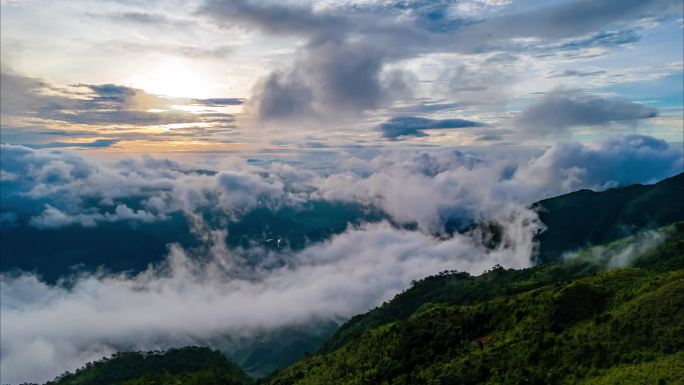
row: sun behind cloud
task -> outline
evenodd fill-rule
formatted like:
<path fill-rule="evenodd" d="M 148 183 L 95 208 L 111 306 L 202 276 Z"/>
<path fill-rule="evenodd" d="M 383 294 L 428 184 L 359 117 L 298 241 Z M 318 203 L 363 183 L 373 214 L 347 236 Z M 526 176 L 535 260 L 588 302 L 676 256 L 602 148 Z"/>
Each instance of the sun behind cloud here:
<path fill-rule="evenodd" d="M 207 98 L 212 96 L 212 85 L 214 81 L 208 76 L 204 72 L 200 66 L 190 60 L 178 58 L 170 58 L 152 64 L 138 73 L 131 76 L 127 81 L 130 86 L 142 89 L 150 93 L 160 95 L 172 97 L 199 98 Z"/>

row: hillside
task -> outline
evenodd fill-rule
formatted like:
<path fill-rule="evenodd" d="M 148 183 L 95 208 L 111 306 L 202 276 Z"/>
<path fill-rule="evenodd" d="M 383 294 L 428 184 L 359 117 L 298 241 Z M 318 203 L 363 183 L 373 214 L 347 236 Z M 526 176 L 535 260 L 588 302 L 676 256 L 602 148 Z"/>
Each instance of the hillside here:
<path fill-rule="evenodd" d="M 680 322 L 684 317 L 684 222 L 661 229 L 658 245 L 630 258 L 631 266 L 610 270 L 608 266 L 614 255 L 635 248 L 642 238 L 631 237 L 596 248 L 586 249 L 569 259 L 521 270 L 507 270 L 497 266 L 479 277 L 457 272 L 447 272 L 420 280 L 392 300 L 365 314 L 355 317 L 340 328 L 319 353 L 307 356 L 293 365 L 259 381 L 261 385 L 316 384 L 595 384 L 640 383 L 676 384 L 684 380 L 684 325 Z M 65 375 L 48 385 L 246 384 L 250 381 L 239 368 L 220 353 L 206 348 L 189 347 L 161 353 L 121 353 L 88 365 L 75 373 Z"/>
<path fill-rule="evenodd" d="M 308 357 L 296 364 L 265 379 L 262 384 L 445 384 L 649 383 L 672 384 L 684 382 L 684 224 L 680 223 L 665 230 L 665 242 L 633 260 L 634 267 L 606 271 L 605 260 L 591 260 L 596 251 L 589 250 L 569 260 L 518 271 L 497 268 L 479 277 L 451 272 L 424 279 L 386 304 L 345 324 L 319 354 Z M 619 242 L 605 247 L 621 250 Z"/>
<path fill-rule="evenodd" d="M 522 270 L 507 270 L 497 266 L 479 277 L 457 272 L 447 272 L 415 282 L 412 287 L 376 309 L 354 318 L 341 327 L 320 351 L 258 382 L 263 385 L 314 384 L 594 384 L 635 383 L 679 384 L 684 380 L 684 221 L 660 230 L 657 245 L 629 259 L 631 266 L 614 269 L 608 267 L 614 256 L 636 248 L 643 238 L 632 237 L 582 251 L 571 258 Z M 245 384 L 250 382 L 243 372 L 216 350 L 189 347 L 166 352 L 124 353 L 90 364 L 73 374 L 67 374 L 49 385 L 103 384 L 120 385 L 185 384 Z"/>
<path fill-rule="evenodd" d="M 591 384 L 644 383 L 675 384 L 684 381 L 684 285 L 684 221 L 651 231 L 642 231 L 677 220 L 684 210 L 677 198 L 684 181 L 684 173 L 651 186 L 638 185 L 596 193 L 585 190 L 542 201 L 535 205 L 549 229 L 540 236 L 545 263 L 520 271 L 496 266 L 479 276 L 450 270 L 413 282 L 410 288 L 373 310 L 350 319 L 322 344 L 318 352 L 260 380 L 258 384 L 509 384 L 584 383 Z M 253 381 L 219 352 L 203 348 L 183 348 L 161 353 L 122 353 L 89 365 L 76 373 L 65 375 L 50 385 L 100 384 L 127 385 L 174 384 L 243 384 Z M 258 347 L 232 353 L 248 372 L 263 374 L 270 363 L 288 355 L 282 336 L 264 339 Z M 559 258 L 566 250 L 580 250 L 572 255 Z M 638 234 L 626 237 L 619 235 L 641 230 Z M 593 224 L 598 221 L 608 230 Z"/>
<path fill-rule="evenodd" d="M 531 206 L 539 213 L 540 219 L 547 225 L 547 230 L 539 235 L 540 249 L 539 261 L 547 262 L 558 258 L 562 253 L 590 245 L 599 245 L 619 239 L 631 234 L 640 229 L 661 227 L 684 219 L 684 172 L 651 185 L 632 185 L 600 192 L 582 190 L 540 201 Z"/>
<path fill-rule="evenodd" d="M 171 385 L 241 385 L 249 383 L 249 379 L 239 367 L 227 359 L 221 352 L 207 348 L 199 347 L 186 347 L 179 349 L 171 349 L 165 352 L 131 352 L 117 353 L 110 357 L 88 364 L 74 373 L 66 373 L 47 385 L 154 385 L 158 384 Z"/>

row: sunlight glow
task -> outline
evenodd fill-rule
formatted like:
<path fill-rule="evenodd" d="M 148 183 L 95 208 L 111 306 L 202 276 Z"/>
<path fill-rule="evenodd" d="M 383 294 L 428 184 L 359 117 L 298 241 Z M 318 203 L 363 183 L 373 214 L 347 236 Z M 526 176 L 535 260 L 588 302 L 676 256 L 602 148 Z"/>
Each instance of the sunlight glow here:
<path fill-rule="evenodd" d="M 152 65 L 141 72 L 126 80 L 133 87 L 142 89 L 149 93 L 172 97 L 201 98 L 207 98 L 211 96 L 211 92 L 213 81 L 196 64 L 189 60 L 177 58 L 164 60 Z"/>

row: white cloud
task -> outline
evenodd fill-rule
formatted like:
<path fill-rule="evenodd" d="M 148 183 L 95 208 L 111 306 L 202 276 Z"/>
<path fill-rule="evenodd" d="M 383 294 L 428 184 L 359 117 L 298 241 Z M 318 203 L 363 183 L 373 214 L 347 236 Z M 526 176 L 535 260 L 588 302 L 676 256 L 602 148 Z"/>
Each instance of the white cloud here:
<path fill-rule="evenodd" d="M 21 180 L 7 179 L 3 183 L 16 188 L 11 191 L 27 198 L 48 201 L 45 210 L 30 221 L 39 228 L 75 224 L 93 226 L 100 222 L 131 220 L 146 222 L 165 219 L 170 213 L 181 212 L 196 219 L 199 213 L 208 211 L 233 221 L 256 207 L 274 208 L 300 205 L 312 199 L 356 203 L 380 209 L 398 223 L 416 223 L 425 233 L 439 233 L 447 219 L 470 220 L 493 215 L 510 201 L 530 204 L 541 199 L 583 188 L 602 189 L 633 183 L 651 183 L 683 171 L 682 148 L 648 136 L 628 135 L 592 143 L 560 142 L 539 155 L 526 160 L 515 153 L 476 155 L 447 150 L 417 151 L 386 151 L 369 160 L 347 156 L 341 157 L 328 168 L 298 169 L 284 163 L 268 163 L 262 166 L 249 165 L 239 158 L 229 159 L 212 167 L 225 170 L 210 174 L 190 171 L 204 166 L 195 164 L 185 165 L 149 157 L 139 161 L 131 159 L 112 163 L 96 161 L 67 152 L 38 151 L 17 146 L 3 145 L 2 173 L 29 176 Z M 138 199 L 141 207 L 133 209 L 124 199 Z"/>
<path fill-rule="evenodd" d="M 149 158 L 113 162 L 97 161 L 61 151 L 40 151 L 3 144 L 2 171 L 28 177 L 3 181 L 3 186 L 25 198 L 49 202 L 44 211 L 32 220 L 35 226 L 50 227 L 72 224 L 87 226 L 113 221 L 151 221 L 179 210 L 198 222 L 194 228 L 206 247 L 190 252 L 174 245 L 165 264 L 133 276 L 92 274 L 79 277 L 69 284 L 48 285 L 31 275 L 2 275 L 2 381 L 44 380 L 116 349 L 144 349 L 209 340 L 220 335 L 241 335 L 324 319 L 342 319 L 371 308 L 407 287 L 410 281 L 448 268 L 480 273 L 497 263 L 507 267 L 525 267 L 531 262 L 534 234 L 540 227 L 535 214 L 522 207 L 539 199 L 581 188 L 601 189 L 623 184 L 655 181 L 682 171 L 682 149 L 652 137 L 633 135 L 587 144 L 563 142 L 528 160 L 519 154 L 472 155 L 449 150 L 427 151 L 389 151 L 369 160 L 347 156 L 336 157 L 331 168 L 316 164 L 307 171 L 277 161 L 258 166 L 245 164 L 244 160 L 227 158 L 215 165 L 218 173 L 196 172 L 199 166 Z M 258 248 L 231 250 L 225 245 L 226 230 L 197 220 L 209 209 L 236 220 L 252 208 L 299 204 L 313 199 L 352 202 L 380 208 L 395 222 L 418 224 L 418 231 L 399 230 L 385 222 L 362 225 L 295 253 L 284 248 L 274 252 Z M 497 219 L 505 229 L 503 246 L 494 250 L 485 250 L 476 236 L 458 234 L 447 238 L 441 231 L 445 221 L 450 218 Z M 142 208 L 132 208 L 121 200 L 139 197 Z"/>
<path fill-rule="evenodd" d="M 97 211 L 72 215 L 67 214 L 53 206 L 47 205 L 42 213 L 38 216 L 32 217 L 29 221 L 30 224 L 38 228 L 55 228 L 77 224 L 84 227 L 92 227 L 96 226 L 98 222 L 136 221 L 149 223 L 154 221 L 166 219 L 164 214 L 155 215 L 143 210 L 134 210 L 124 204 L 118 204 L 113 212 L 101 213 Z"/>
<path fill-rule="evenodd" d="M 380 304 L 408 286 L 411 281 L 447 269 L 456 269 L 478 274 L 496 264 L 517 268 L 529 266 L 533 235 L 540 226 L 534 213 L 512 205 L 502 221 L 505 241 L 497 250 L 487 250 L 479 244 L 477 236 L 459 235 L 441 240 L 419 232 L 399 230 L 386 223 L 367 225 L 346 231 L 328 241 L 288 255 L 278 256 L 286 264 L 280 268 L 250 267 L 240 261 L 241 255 L 226 250 L 224 245 L 214 245 L 206 250 L 208 259 L 192 257 L 178 246 L 173 247 L 165 264 L 131 277 L 122 275 L 104 276 L 95 274 L 80 277 L 66 286 L 49 286 L 31 275 L 2 276 L 2 382 L 45 381 L 68 369 L 73 369 L 88 360 L 121 348 L 138 349 L 189 343 L 197 339 L 207 339 L 223 335 L 243 335 L 290 325 L 298 325 L 320 319 L 341 320 Z M 271 259 L 265 255 L 263 261 Z"/>
<path fill-rule="evenodd" d="M 315 181 L 318 190 L 313 194 L 324 199 L 363 203 L 381 208 L 395 220 L 402 223 L 416 223 L 425 232 L 438 233 L 448 218 L 476 218 L 493 215 L 504 205 L 511 201 L 529 204 L 542 199 L 584 188 L 599 190 L 635 183 L 651 183 L 684 171 L 684 154 L 680 147 L 655 138 L 639 135 L 628 135 L 593 143 L 565 142 L 558 143 L 537 157 L 522 162 L 513 157 L 491 155 L 478 157 L 451 151 L 436 152 L 400 153 L 378 156 L 357 172 L 335 173 Z"/>

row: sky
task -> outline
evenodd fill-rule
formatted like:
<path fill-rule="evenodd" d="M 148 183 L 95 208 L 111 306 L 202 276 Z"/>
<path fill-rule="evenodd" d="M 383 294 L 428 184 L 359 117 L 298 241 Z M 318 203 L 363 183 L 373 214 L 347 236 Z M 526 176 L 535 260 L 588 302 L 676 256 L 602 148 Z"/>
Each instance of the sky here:
<path fill-rule="evenodd" d="M 682 105 L 682 2 L 675 0 L 622 1 L 507 1 L 503 0 L 431 1 L 246 1 L 70 1 L 10 0 L 2 2 L 2 142 L 42 147 L 68 147 L 103 152 L 297 152 L 306 149 L 388 146 L 548 146 L 560 138 L 586 141 L 620 133 L 642 133 L 670 141 L 681 141 Z"/>
<path fill-rule="evenodd" d="M 519 269 L 534 264 L 536 235 L 545 228 L 529 205 L 539 200 L 585 188 L 599 190 L 639 183 L 654 183 L 684 171 L 684 3 L 680 0 L 421 0 L 153 1 L 131 0 L 1 0 L 0 192 L 3 262 L 0 274 L 0 383 L 42 382 L 115 351 L 206 344 L 230 350 L 225 336 L 251 338 L 290 327 L 339 322 L 383 303 L 421 277 L 452 269 L 479 274 L 497 264 Z M 106 244 L 136 244 L 159 246 L 142 261 L 96 259 Z M 502 229 L 502 243 L 489 248 L 485 229 L 455 232 L 474 223 L 494 223 Z M 54 243 L 12 255 L 19 247 L 30 248 L 36 235 Z M 270 215 L 266 225 L 253 227 L 254 215 Z M 308 218 L 292 229 L 286 215 Z M 57 279 L 47 279 L 53 271 L 66 272 Z"/>

